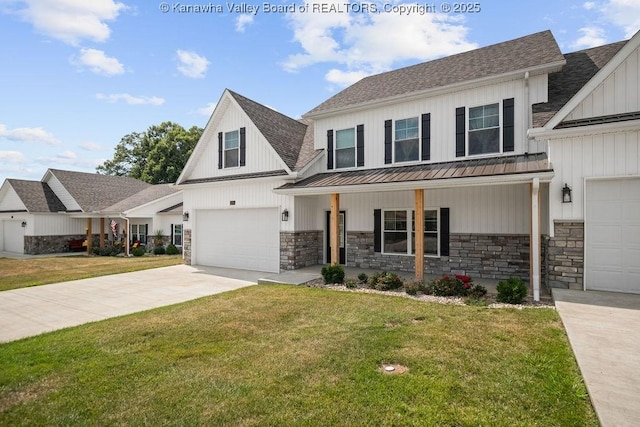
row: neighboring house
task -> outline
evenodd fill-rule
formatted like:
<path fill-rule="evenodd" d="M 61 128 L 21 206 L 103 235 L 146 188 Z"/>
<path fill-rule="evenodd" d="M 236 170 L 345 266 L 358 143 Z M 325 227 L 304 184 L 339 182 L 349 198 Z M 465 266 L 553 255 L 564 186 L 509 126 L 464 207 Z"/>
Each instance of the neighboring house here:
<path fill-rule="evenodd" d="M 585 50 L 566 55 L 567 65 L 560 74 L 550 76 L 549 84 L 550 96 L 549 103 L 534 106 L 534 124 L 528 136 L 548 145 L 549 157 L 556 175 L 550 185 L 549 210 L 548 215 L 550 227 L 545 233 L 547 255 L 546 266 L 550 286 L 578 289 L 601 290 L 640 293 L 640 31 L 628 41 Z M 562 188 L 570 189 L 571 202 L 563 203 Z"/>
<path fill-rule="evenodd" d="M 129 219 L 133 224 L 129 234 L 138 238 L 142 229 L 145 238 L 155 230 L 181 221 L 182 213 L 174 210 L 169 215 L 164 212 L 175 208 L 181 204 L 181 191 L 166 185 L 156 186 L 131 178 L 61 170 L 49 169 L 40 181 L 7 179 L 0 188 L 0 251 L 36 254 L 63 252 L 69 249 L 69 241 L 86 240 L 88 235 L 92 236 L 91 243 L 102 245 L 107 241 L 123 240 Z M 111 225 L 113 220 L 117 226 L 115 236 Z M 170 237 L 171 230 L 167 228 L 166 236 Z M 150 224 L 148 228 L 139 224 Z"/>

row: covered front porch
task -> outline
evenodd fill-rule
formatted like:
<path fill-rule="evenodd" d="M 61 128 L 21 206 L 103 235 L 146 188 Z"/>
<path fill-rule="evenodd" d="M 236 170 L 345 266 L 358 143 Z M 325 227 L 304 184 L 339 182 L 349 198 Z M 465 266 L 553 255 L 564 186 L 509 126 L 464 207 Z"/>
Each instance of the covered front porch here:
<path fill-rule="evenodd" d="M 528 279 L 532 298 L 539 301 L 541 289 L 541 235 L 549 226 L 541 221 L 545 219 L 546 203 L 541 206 L 541 192 L 546 192 L 553 173 L 548 164 L 546 154 L 538 154 L 378 169 L 319 174 L 298 182 L 278 188 L 275 192 L 295 196 L 296 230 L 322 230 L 319 244 L 322 254 L 318 259 L 326 263 L 345 265 L 349 268 L 411 272 L 414 282 L 445 274 L 465 274 L 473 277 L 476 282 L 487 279 L 493 282 L 513 276 Z"/>

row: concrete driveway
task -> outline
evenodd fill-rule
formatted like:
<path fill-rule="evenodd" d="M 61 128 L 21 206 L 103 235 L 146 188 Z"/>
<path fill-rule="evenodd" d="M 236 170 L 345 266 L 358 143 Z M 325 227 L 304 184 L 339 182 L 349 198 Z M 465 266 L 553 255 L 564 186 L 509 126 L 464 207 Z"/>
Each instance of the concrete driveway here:
<path fill-rule="evenodd" d="M 602 426 L 640 426 L 640 295 L 592 291 L 576 291 L 560 289 L 553 289 L 553 297 L 586 384 L 589 394 Z"/>
<path fill-rule="evenodd" d="M 264 273 L 249 271 L 195 266 L 178 265 L 135 272 L 112 275 L 0 292 L 0 342 L 6 342 L 59 329 L 186 301 L 255 284 Z"/>

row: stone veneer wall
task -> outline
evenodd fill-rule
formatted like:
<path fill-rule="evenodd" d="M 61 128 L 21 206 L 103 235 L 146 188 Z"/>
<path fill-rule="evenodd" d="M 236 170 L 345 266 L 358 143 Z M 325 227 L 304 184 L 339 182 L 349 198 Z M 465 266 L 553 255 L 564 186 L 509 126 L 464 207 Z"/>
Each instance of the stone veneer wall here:
<path fill-rule="evenodd" d="M 68 250 L 68 240 L 86 240 L 86 234 L 78 234 L 76 235 L 50 236 L 24 236 L 24 253 L 30 255 L 47 254 L 67 252 Z M 99 242 L 99 235 L 94 235 L 93 238 L 94 242 Z"/>
<path fill-rule="evenodd" d="M 191 255 L 191 236 L 192 230 L 190 229 L 184 229 L 183 227 L 183 257 L 185 261 L 185 264 L 190 265 L 192 264 Z"/>
<path fill-rule="evenodd" d="M 495 279 L 505 279 L 512 276 L 521 277 L 524 281 L 529 281 L 529 235 L 494 235 L 472 234 L 452 234 L 450 236 L 450 255 L 437 258 L 425 257 L 425 274 L 438 275 L 445 273 L 466 274 L 476 278 Z M 374 252 L 374 238 L 372 232 L 347 232 L 347 266 L 383 270 L 414 271 L 415 265 L 414 256 L 388 255 Z"/>
<path fill-rule="evenodd" d="M 547 281 L 549 287 L 574 289 L 583 290 L 584 264 L 584 225 L 583 221 L 554 221 L 554 237 L 548 237 L 543 240 L 546 244 Z"/>
<path fill-rule="evenodd" d="M 280 268 L 283 270 L 292 270 L 322 263 L 322 253 L 323 231 L 302 231 L 298 232 L 280 232 Z"/>

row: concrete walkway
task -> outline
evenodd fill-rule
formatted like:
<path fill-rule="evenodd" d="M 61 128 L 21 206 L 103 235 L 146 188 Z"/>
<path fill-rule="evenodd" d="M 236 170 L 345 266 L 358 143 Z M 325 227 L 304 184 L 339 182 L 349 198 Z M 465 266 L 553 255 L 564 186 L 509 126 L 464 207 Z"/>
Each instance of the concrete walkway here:
<path fill-rule="evenodd" d="M 77 325 L 182 302 L 255 284 L 265 273 L 249 271 L 195 266 L 178 265 L 135 272 L 93 278 L 0 292 L 0 342 L 5 342 Z"/>
<path fill-rule="evenodd" d="M 586 384 L 592 402 L 603 427 L 616 426 L 640 426 L 640 295 L 592 291 L 575 291 L 560 289 L 553 289 L 553 297 Z"/>

